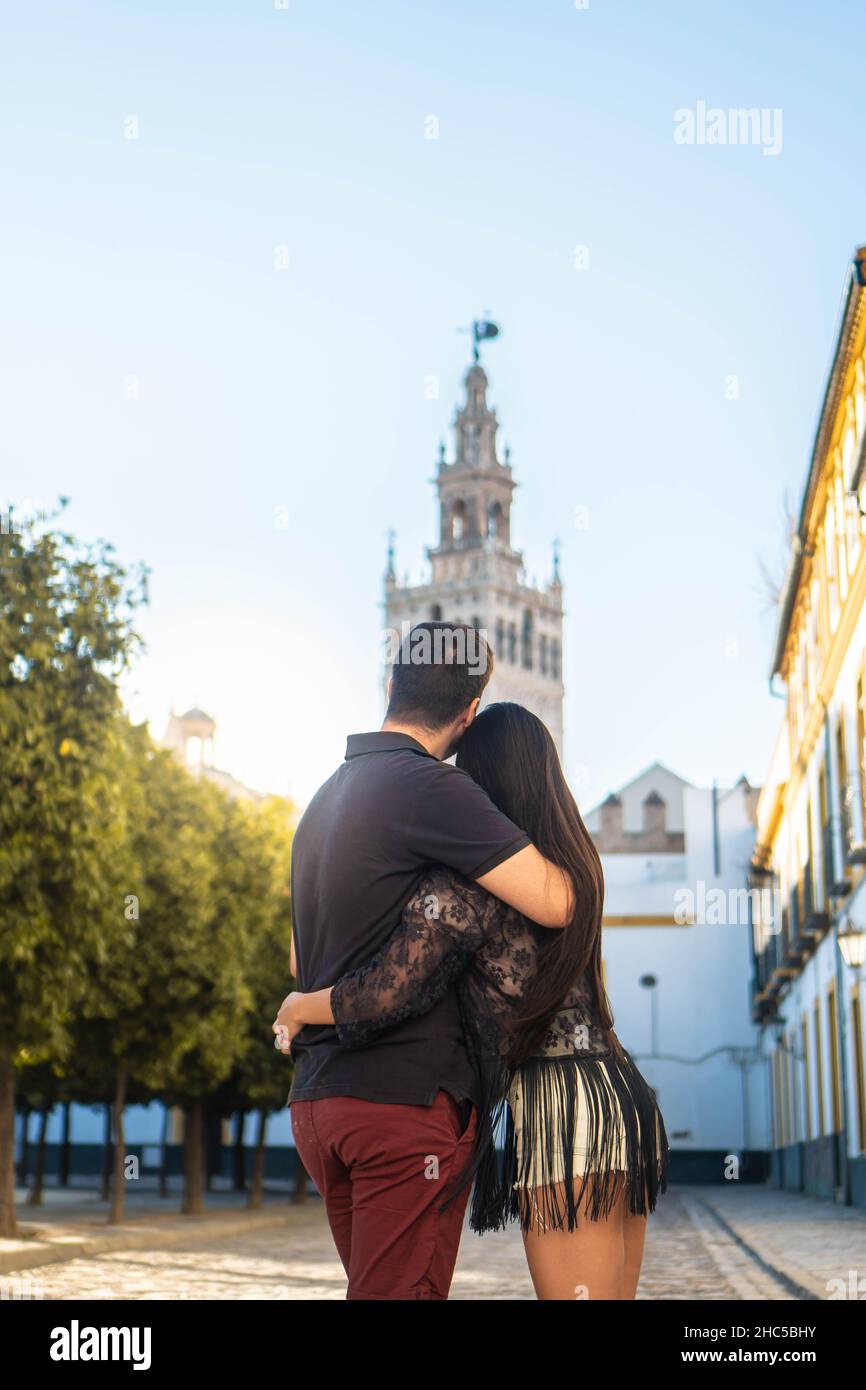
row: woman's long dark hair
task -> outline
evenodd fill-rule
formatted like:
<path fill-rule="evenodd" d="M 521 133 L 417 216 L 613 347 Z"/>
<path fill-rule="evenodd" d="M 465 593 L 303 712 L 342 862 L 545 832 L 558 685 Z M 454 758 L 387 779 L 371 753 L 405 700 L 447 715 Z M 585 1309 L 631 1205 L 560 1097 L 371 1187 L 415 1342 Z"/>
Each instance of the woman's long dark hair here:
<path fill-rule="evenodd" d="M 613 1019 L 603 982 L 601 955 L 601 924 L 604 890 L 601 860 L 564 777 L 554 742 L 544 723 L 520 704 L 503 702 L 491 704 L 479 714 L 460 741 L 456 764 L 483 787 L 497 807 L 527 833 L 540 854 L 569 874 L 576 904 L 572 921 L 564 930 L 552 930 L 541 948 L 535 980 L 523 998 L 510 1024 L 509 1061 L 514 1066 L 536 1054 L 554 1015 L 575 982 L 583 976 L 595 1017 L 607 1035 L 612 1033 Z"/>

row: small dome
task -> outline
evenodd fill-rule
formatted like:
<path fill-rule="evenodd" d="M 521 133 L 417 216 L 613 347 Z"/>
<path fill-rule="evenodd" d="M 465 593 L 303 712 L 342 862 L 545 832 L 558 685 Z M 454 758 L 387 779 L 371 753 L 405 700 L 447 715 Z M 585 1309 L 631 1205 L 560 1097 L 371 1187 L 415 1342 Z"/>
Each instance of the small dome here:
<path fill-rule="evenodd" d="M 652 805 L 656 806 L 666 804 L 657 791 L 651 790 L 643 800 L 643 805 Z"/>
<path fill-rule="evenodd" d="M 211 740 L 215 737 L 216 723 L 212 717 L 198 707 L 193 707 L 177 719 L 181 735 L 185 739 L 198 738 L 202 740 Z"/>

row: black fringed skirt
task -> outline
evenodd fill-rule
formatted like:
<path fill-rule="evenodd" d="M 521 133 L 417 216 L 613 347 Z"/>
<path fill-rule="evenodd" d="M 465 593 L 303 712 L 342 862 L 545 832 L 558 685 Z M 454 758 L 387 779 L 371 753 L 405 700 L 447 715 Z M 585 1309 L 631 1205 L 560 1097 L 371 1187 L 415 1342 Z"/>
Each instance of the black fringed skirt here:
<path fill-rule="evenodd" d="M 583 1221 L 605 1219 L 622 1196 L 631 1215 L 649 1215 L 667 1184 L 668 1143 L 663 1121 L 654 1093 L 628 1054 L 614 1049 L 606 1054 L 592 1057 L 561 1056 L 540 1057 L 521 1064 L 508 1085 L 504 1152 L 496 1153 L 491 1142 L 477 1167 L 469 1224 L 479 1233 L 499 1228 L 517 1218 L 525 1230 L 575 1230 Z"/>

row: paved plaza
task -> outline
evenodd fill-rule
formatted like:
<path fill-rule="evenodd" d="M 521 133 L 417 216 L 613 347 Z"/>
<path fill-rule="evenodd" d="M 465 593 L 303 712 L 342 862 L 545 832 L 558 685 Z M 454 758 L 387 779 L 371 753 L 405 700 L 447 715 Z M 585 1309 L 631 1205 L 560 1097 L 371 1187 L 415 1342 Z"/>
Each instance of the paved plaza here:
<path fill-rule="evenodd" d="M 104 1226 L 101 1206 L 91 1195 L 50 1194 L 43 1213 L 21 1208 L 22 1241 L 0 1243 L 0 1289 L 4 1298 L 87 1299 L 214 1299 L 339 1300 L 345 1297 L 345 1277 L 333 1248 L 321 1203 L 313 1196 L 300 1208 L 273 1197 L 262 1213 L 250 1215 L 223 1197 L 203 1219 L 182 1218 L 154 1202 L 133 1209 L 129 1222 L 117 1232 Z M 680 1187 L 668 1193 L 650 1224 L 644 1268 L 638 1298 L 646 1300 L 820 1300 L 866 1274 L 866 1213 L 763 1188 L 731 1187 Z M 465 1230 L 451 1296 L 458 1300 L 532 1300 L 519 1230 L 479 1238 Z"/>

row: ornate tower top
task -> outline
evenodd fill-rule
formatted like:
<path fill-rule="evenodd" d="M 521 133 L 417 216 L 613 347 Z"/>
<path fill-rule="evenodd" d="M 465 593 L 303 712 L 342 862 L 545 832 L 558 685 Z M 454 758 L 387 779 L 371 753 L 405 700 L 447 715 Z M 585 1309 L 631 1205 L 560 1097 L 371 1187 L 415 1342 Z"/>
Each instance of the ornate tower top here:
<path fill-rule="evenodd" d="M 213 765 L 213 749 L 216 726 L 215 720 L 197 705 L 178 716 L 172 708 L 163 742 L 164 746 L 170 747 L 185 764 L 199 770 Z"/>
<path fill-rule="evenodd" d="M 457 410 L 454 421 L 456 437 L 456 465 L 487 469 L 499 466 L 496 451 L 496 436 L 498 429 L 498 421 L 495 412 L 488 406 L 486 397 L 488 379 L 483 369 L 478 363 L 469 369 L 464 380 L 466 391 L 466 404 Z"/>
<path fill-rule="evenodd" d="M 468 550 L 493 549 L 519 563 L 520 558 L 511 548 L 510 518 L 512 495 L 515 487 L 510 462 L 501 462 L 497 453 L 498 419 L 487 401 L 488 378 L 479 363 L 474 362 L 464 377 L 465 403 L 457 409 L 454 419 L 455 455 L 453 462 L 446 462 L 444 450 L 440 450 L 436 480 L 440 504 L 440 542 L 430 557 Z"/>

